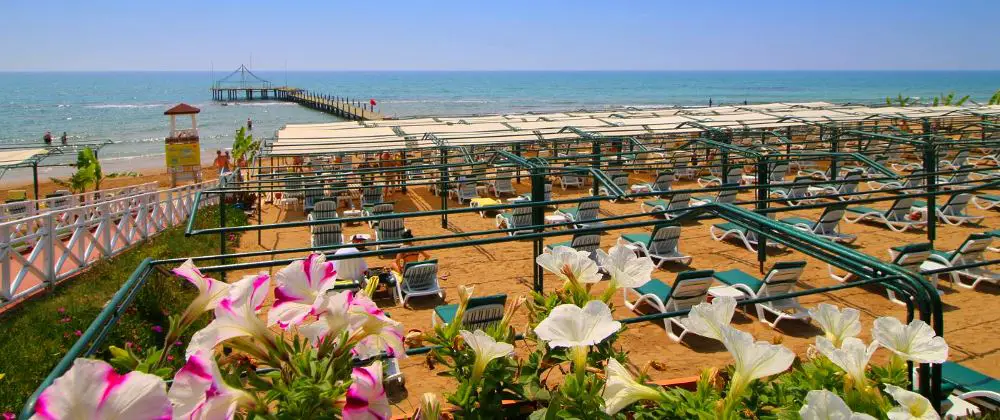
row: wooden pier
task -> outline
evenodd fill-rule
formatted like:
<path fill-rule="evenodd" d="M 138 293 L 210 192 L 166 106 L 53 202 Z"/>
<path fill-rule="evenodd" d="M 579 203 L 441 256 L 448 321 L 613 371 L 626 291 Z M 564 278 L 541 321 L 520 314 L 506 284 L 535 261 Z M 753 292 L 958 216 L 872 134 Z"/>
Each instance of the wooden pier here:
<path fill-rule="evenodd" d="M 220 101 L 236 101 L 273 100 L 294 102 L 306 107 L 331 114 L 349 120 L 357 121 L 366 120 L 381 120 L 385 118 L 369 103 L 355 98 L 348 98 L 332 95 L 320 94 L 293 87 L 284 86 L 278 87 L 252 73 L 242 64 L 238 69 L 224 78 L 214 83 L 211 89 L 213 100 Z M 234 78 L 239 74 L 239 79 Z"/>

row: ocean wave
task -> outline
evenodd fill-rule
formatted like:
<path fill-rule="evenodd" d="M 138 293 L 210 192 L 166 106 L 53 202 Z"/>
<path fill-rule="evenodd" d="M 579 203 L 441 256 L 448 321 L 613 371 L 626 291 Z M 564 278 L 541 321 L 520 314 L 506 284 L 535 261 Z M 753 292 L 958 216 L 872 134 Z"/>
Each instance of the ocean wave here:
<path fill-rule="evenodd" d="M 88 105 L 84 106 L 85 108 L 96 109 L 125 109 L 144 108 L 165 107 L 165 104 L 97 104 L 95 105 Z"/>

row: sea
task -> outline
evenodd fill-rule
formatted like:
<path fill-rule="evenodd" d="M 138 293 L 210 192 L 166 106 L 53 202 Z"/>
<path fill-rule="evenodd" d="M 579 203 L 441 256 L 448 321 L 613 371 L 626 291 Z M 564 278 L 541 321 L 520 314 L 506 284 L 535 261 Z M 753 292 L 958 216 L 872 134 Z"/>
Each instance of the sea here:
<path fill-rule="evenodd" d="M 321 93 L 377 102 L 377 110 L 385 115 L 400 118 L 420 116 L 467 115 L 534 111 L 538 112 L 633 107 L 700 106 L 726 104 L 819 101 L 871 104 L 885 103 L 885 96 L 907 96 L 927 100 L 950 91 L 977 101 L 986 101 L 1000 86 L 1000 71 L 500 71 L 354 71 L 348 72 L 254 71 L 255 75 L 276 85 L 294 86 Z M 182 101 L 202 109 L 198 117 L 204 161 L 213 159 L 216 151 L 230 146 L 235 131 L 251 117 L 256 137 L 270 138 L 285 124 L 338 121 L 335 117 L 294 104 L 275 101 L 217 102 L 211 100 L 210 86 L 228 72 L 196 71 L 182 72 L 0 72 L 0 145 L 41 145 L 44 132 L 51 131 L 56 139 L 65 131 L 71 141 L 112 141 L 99 152 L 105 171 L 158 171 L 164 168 L 164 139 L 170 127 L 163 111 Z M 1 175 L 0 185 L 30 180 L 30 170 L 17 169 Z M 62 166 L 41 169 L 43 177 L 64 175 L 70 170 Z M 44 162 L 53 164 L 72 157 L 53 157 Z"/>

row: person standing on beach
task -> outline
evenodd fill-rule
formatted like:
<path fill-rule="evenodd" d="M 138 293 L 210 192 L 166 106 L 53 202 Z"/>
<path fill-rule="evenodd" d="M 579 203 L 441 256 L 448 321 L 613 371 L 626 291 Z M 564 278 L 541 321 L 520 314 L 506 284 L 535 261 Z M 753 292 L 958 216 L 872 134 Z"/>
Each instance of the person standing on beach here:
<path fill-rule="evenodd" d="M 213 164 L 217 169 L 221 174 L 225 168 L 225 159 L 223 155 L 221 150 L 217 150 L 217 155 L 213 163 Z"/>
<path fill-rule="evenodd" d="M 52 145 L 52 135 L 50 131 L 46 131 L 44 135 L 43 136 L 43 140 L 45 144 L 45 145 L 50 146 Z"/>
<path fill-rule="evenodd" d="M 247 122 L 247 127 L 248 131 L 252 131 L 252 128 L 253 124 L 252 119 L 248 117 Z"/>
<path fill-rule="evenodd" d="M 61 137 L 61 144 L 63 145 L 67 145 L 68 139 L 67 132 L 64 131 Z"/>
<path fill-rule="evenodd" d="M 232 171 L 231 160 L 231 156 L 229 151 L 228 150 L 225 152 L 224 159 L 224 169 L 227 173 Z"/>

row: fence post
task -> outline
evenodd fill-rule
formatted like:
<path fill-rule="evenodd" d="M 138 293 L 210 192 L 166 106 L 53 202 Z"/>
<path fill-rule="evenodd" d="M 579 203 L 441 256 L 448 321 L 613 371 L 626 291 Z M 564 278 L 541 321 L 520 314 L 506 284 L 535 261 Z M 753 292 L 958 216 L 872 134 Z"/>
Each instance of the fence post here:
<path fill-rule="evenodd" d="M 175 222 L 174 217 L 174 194 L 172 189 L 166 191 L 165 209 L 167 226 L 173 226 Z"/>
<path fill-rule="evenodd" d="M 150 234 L 149 230 L 150 228 L 150 222 L 152 219 L 152 213 L 154 210 L 150 204 L 150 194 L 145 194 L 140 197 L 140 209 L 137 213 L 139 220 L 137 224 L 140 228 L 141 238 L 143 241 L 147 240 Z"/>
<path fill-rule="evenodd" d="M 109 203 L 105 202 L 100 204 L 100 222 L 97 228 L 100 230 L 94 238 L 103 243 L 98 243 L 103 257 L 107 257 L 113 254 L 113 247 L 111 243 L 111 229 L 113 224 L 110 213 L 110 208 Z"/>
<path fill-rule="evenodd" d="M 9 301 L 12 299 L 13 292 L 11 284 L 11 262 L 10 253 L 13 252 L 10 237 L 10 224 L 4 223 L 0 225 L 0 296 Z"/>
<path fill-rule="evenodd" d="M 43 228 L 43 241 L 41 245 L 44 247 L 42 251 L 45 277 L 44 281 L 48 283 L 49 287 L 54 288 L 56 279 L 55 259 L 54 250 L 54 241 L 57 240 L 55 229 L 54 214 L 51 211 L 42 217 Z"/>

